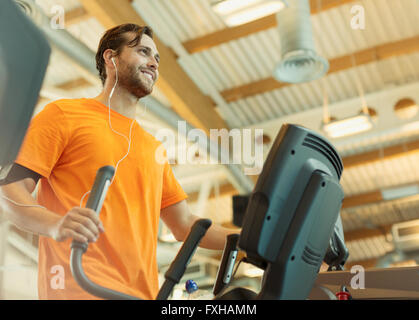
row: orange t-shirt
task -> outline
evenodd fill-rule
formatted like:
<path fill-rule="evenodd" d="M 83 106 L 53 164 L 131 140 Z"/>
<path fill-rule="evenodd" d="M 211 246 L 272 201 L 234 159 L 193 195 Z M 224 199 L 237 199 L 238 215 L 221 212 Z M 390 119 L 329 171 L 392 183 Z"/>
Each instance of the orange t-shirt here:
<path fill-rule="evenodd" d="M 188 197 L 175 178 L 170 165 L 156 160 L 155 154 L 161 143 L 135 122 L 132 129 L 132 139 L 129 155 L 119 164 L 113 184 L 109 188 L 99 217 L 106 229 L 95 243 L 90 243 L 87 251 L 83 256 L 83 265 L 86 275 L 93 281 L 108 288 L 146 299 L 154 299 L 158 292 L 158 270 L 156 258 L 157 239 L 160 210 Z M 37 201 L 51 211 L 63 215 L 75 206 L 80 206 L 81 197 L 91 189 L 98 169 L 108 165 L 115 166 L 128 150 L 128 141 L 110 129 L 108 118 L 108 107 L 93 99 L 57 100 L 48 105 L 32 119 L 18 156 L 15 162 L 42 175 L 37 195 Z M 95 297 L 82 290 L 72 277 L 69 264 L 71 239 L 63 242 L 57 242 L 50 238 L 41 236 L 39 241 L 38 290 L 40 299 L 95 299 Z M 111 109 L 111 120 L 112 128 L 128 137 L 132 120 Z M 57 270 L 64 270 L 64 288 L 57 284 Z M 88 194 L 83 201 L 83 208 L 88 200 Z"/>

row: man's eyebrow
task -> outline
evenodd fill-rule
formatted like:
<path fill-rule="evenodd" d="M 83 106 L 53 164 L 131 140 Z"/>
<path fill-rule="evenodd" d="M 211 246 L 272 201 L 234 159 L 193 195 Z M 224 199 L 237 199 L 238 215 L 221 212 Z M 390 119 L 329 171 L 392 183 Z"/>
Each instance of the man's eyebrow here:
<path fill-rule="evenodd" d="M 150 52 L 152 52 L 152 48 L 144 45 L 142 45 L 140 43 L 139 47 L 141 48 L 145 48 Z M 154 57 L 156 58 L 156 60 L 160 61 L 160 56 L 157 52 Z"/>

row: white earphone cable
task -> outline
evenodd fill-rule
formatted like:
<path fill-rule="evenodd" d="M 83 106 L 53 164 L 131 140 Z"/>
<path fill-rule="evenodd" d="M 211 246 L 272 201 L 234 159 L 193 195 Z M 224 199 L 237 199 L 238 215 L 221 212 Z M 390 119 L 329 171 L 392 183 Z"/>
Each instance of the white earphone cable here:
<path fill-rule="evenodd" d="M 116 173 L 119 165 L 128 155 L 130 151 L 131 145 L 131 138 L 132 128 L 135 121 L 135 118 L 131 123 L 129 134 L 129 139 L 124 135 L 121 133 L 114 130 L 111 124 L 110 112 L 111 108 L 111 98 L 117 85 L 118 81 L 118 71 L 115 63 L 113 58 L 112 57 L 112 61 L 116 71 L 116 76 L 115 83 L 108 97 L 108 120 L 110 127 L 111 130 L 124 138 L 128 143 L 128 148 L 127 152 L 117 163 L 115 167 L 115 172 L 109 186 L 112 185 L 113 182 L 116 176 Z M 84 198 L 87 194 L 91 192 L 91 190 L 90 190 L 85 193 L 81 199 L 80 203 L 80 207 L 82 207 L 82 205 Z"/>
<path fill-rule="evenodd" d="M 129 134 L 129 140 L 126 136 L 112 128 L 110 115 L 111 105 L 111 98 L 117 85 L 118 81 L 118 71 L 115 63 L 113 58 L 112 57 L 112 61 L 116 71 L 116 76 L 115 83 L 108 97 L 108 120 L 110 127 L 110 128 L 113 132 L 118 134 L 124 138 L 128 143 L 128 148 L 127 152 L 117 163 L 115 167 L 115 172 L 111 182 L 109 186 L 112 185 L 113 182 L 116 176 L 116 173 L 119 165 L 128 155 L 130 151 L 131 146 L 132 130 L 135 119 L 131 122 Z M 3 198 L 18 206 L 25 207 L 39 207 L 45 209 L 47 209 L 43 206 L 39 205 L 32 205 L 20 204 L 11 199 L 10 199 L 2 194 L 1 193 L 2 198 Z M 83 201 L 86 195 L 90 193 L 91 191 L 92 190 L 88 190 L 82 197 L 80 201 L 80 207 L 82 207 Z M 51 184 L 51 188 L 53 189 L 54 193 L 56 193 L 52 186 Z"/>

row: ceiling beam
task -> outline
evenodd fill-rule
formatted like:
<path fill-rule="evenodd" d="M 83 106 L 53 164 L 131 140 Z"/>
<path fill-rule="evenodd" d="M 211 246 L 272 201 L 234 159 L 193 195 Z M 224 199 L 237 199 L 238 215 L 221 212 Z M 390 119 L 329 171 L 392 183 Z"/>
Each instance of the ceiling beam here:
<path fill-rule="evenodd" d="M 397 157 L 403 157 L 419 151 L 419 140 L 416 140 L 388 147 L 354 155 L 342 158 L 344 169 L 347 169 L 352 167 L 359 166 L 375 162 L 393 159 Z M 382 201 L 383 199 L 380 189 L 374 191 L 352 196 L 345 198 L 343 204 L 343 208 L 347 208 Z M 238 194 L 234 187 L 229 183 L 220 186 L 219 196 L 232 196 Z M 197 192 L 193 192 L 189 194 L 188 201 L 192 202 L 197 201 L 199 193 Z M 216 195 L 213 189 L 210 195 L 210 199 L 215 198 Z M 258 177 L 259 176 L 255 175 L 251 177 L 256 184 Z"/>
<path fill-rule="evenodd" d="M 385 236 L 391 232 L 392 224 L 388 225 L 386 225 L 380 226 L 376 228 L 363 228 L 344 232 L 345 242 L 347 242 L 363 240 L 367 238 L 379 237 L 380 236 Z"/>
<path fill-rule="evenodd" d="M 66 11 L 65 14 L 64 20 L 66 25 L 70 25 L 79 23 L 92 17 L 91 16 L 85 9 L 81 6 L 73 9 L 69 11 Z M 129 0 L 132 4 L 133 0 Z"/>
<path fill-rule="evenodd" d="M 342 209 L 345 209 L 359 206 L 366 205 L 379 202 L 384 201 L 384 199 L 382 195 L 381 190 L 375 190 L 370 192 L 369 192 L 351 196 L 347 197 L 344 198 L 342 204 Z"/>
<path fill-rule="evenodd" d="M 342 205 L 342 209 L 346 209 L 359 206 L 363 206 L 372 204 L 397 200 L 415 200 L 418 198 L 418 194 L 394 198 L 395 199 L 387 199 L 383 196 L 383 192 L 385 188 L 369 192 L 351 196 L 344 198 Z M 414 186 L 419 187 L 419 182 L 414 182 L 412 183 L 393 186 L 386 189 L 396 189 L 406 187 Z"/>
<path fill-rule="evenodd" d="M 73 79 L 59 84 L 54 87 L 58 87 L 56 88 L 63 90 L 71 90 L 89 87 L 93 85 L 92 84 L 84 78 L 80 77 L 80 78 Z"/>
<path fill-rule="evenodd" d="M 187 51 L 191 54 L 203 51 L 227 42 L 241 38 L 257 32 L 263 31 L 272 28 L 276 27 L 277 23 L 275 14 L 273 14 L 248 23 L 233 27 L 226 28 L 191 40 L 185 41 L 183 45 Z M 315 14 L 347 3 L 354 2 L 354 0 L 322 0 L 321 2 L 317 0 L 310 0 L 311 14 Z"/>
<path fill-rule="evenodd" d="M 203 94 L 178 63 L 173 51 L 168 47 L 155 35 L 153 39 L 161 56 L 159 71 L 160 75 L 156 85 L 170 101 L 174 110 L 184 119 L 194 126 L 203 130 L 209 135 L 209 129 L 215 129 L 228 128 L 223 120 L 215 110 L 211 99 Z M 94 17 L 107 29 L 123 23 L 135 23 L 141 25 L 147 25 L 139 15 L 131 4 L 129 0 L 122 0 L 118 1 L 108 0 L 80 0 L 85 10 L 93 17 Z"/>
<path fill-rule="evenodd" d="M 344 168 L 347 169 L 352 167 L 357 166 L 363 165 L 383 160 L 388 160 L 397 157 L 403 156 L 407 156 L 412 153 L 419 152 L 419 140 L 416 140 L 383 148 L 363 153 L 345 157 L 342 159 Z"/>
<path fill-rule="evenodd" d="M 398 56 L 411 54 L 419 51 L 419 36 L 415 36 L 415 37 L 387 43 L 366 49 L 347 55 L 335 58 L 330 60 L 330 68 L 328 74 L 350 69 L 356 66 L 364 65 L 373 62 L 375 62 Z M 295 85 L 290 83 L 279 82 L 272 77 L 260 80 L 233 88 L 225 90 L 221 92 L 222 97 L 228 102 L 232 102 L 251 96 L 267 92 L 288 86 Z"/>
<path fill-rule="evenodd" d="M 65 12 L 64 19 L 65 23 L 67 26 L 79 23 L 91 17 L 86 10 L 82 7 L 78 7 L 69 11 Z"/>

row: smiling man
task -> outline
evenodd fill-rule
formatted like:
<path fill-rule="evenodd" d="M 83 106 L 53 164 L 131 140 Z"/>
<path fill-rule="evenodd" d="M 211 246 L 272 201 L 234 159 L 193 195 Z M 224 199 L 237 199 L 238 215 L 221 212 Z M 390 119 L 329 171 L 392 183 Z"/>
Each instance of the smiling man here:
<path fill-rule="evenodd" d="M 145 299 L 155 299 L 158 291 L 158 274 L 156 254 L 159 217 L 163 220 L 171 230 L 178 241 L 183 241 L 197 217 L 191 213 L 185 200 L 187 196 L 175 178 L 169 163 L 160 164 L 156 160 L 155 153 L 161 143 L 143 129 L 135 120 L 137 100 L 150 94 L 157 79 L 160 57 L 154 41 L 151 28 L 132 24 L 124 24 L 108 30 L 101 39 L 96 57 L 96 63 L 103 86 L 102 92 L 95 98 L 67 99 L 59 100 L 49 104 L 33 118 L 18 156 L 1 188 L 8 207 L 8 218 L 20 228 L 39 235 L 39 263 L 38 290 L 40 299 L 92 299 L 96 298 L 81 289 L 72 277 L 69 264 L 71 240 L 91 243 L 83 258 L 84 271 L 91 280 L 103 286 Z M 98 169 L 107 165 L 117 167 L 99 218 L 92 210 L 84 208 L 88 195 Z M 213 225 L 201 242 L 201 247 L 212 249 L 223 249 L 226 236 L 237 231 Z M 39 187 L 36 200 L 31 196 L 39 179 Z"/>

